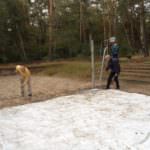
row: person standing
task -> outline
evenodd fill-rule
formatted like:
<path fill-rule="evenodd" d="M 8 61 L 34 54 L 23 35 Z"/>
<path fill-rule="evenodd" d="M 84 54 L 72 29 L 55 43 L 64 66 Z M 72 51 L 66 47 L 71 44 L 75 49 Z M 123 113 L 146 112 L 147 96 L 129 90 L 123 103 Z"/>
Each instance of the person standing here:
<path fill-rule="evenodd" d="M 16 71 L 20 76 L 21 90 L 21 96 L 24 97 L 25 95 L 25 85 L 27 85 L 28 89 L 28 96 L 32 97 L 30 96 L 32 96 L 31 81 L 31 72 L 30 71 L 26 66 L 22 65 L 17 65 L 16 67 Z"/>
<path fill-rule="evenodd" d="M 107 55 L 108 63 L 108 64 L 106 68 L 106 71 L 110 70 L 110 72 L 107 82 L 106 90 L 107 89 L 111 88 L 110 87 L 110 85 L 112 82 L 113 79 L 116 83 L 116 89 L 120 89 L 119 79 L 117 78 L 119 78 L 120 70 L 120 66 L 119 59 L 117 55 L 112 56 L 114 57 L 109 56 L 109 58 Z"/>

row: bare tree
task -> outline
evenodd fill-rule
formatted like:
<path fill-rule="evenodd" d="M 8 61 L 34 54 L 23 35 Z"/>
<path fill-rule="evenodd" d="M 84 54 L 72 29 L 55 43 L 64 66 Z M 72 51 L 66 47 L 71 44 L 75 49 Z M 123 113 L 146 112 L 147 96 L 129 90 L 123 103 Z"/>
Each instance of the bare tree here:
<path fill-rule="evenodd" d="M 53 48 L 53 10 L 54 6 L 53 8 L 54 4 L 54 0 L 48 0 L 48 6 L 49 20 L 49 49 L 48 56 L 50 60 L 52 60 Z"/>
<path fill-rule="evenodd" d="M 140 5 L 141 10 L 140 8 L 141 12 L 140 10 L 140 25 L 141 37 L 140 35 L 141 39 L 142 51 L 144 54 L 144 56 L 149 56 L 149 54 L 146 44 L 146 40 L 145 25 L 145 13 L 144 0 L 141 0 Z"/>
<path fill-rule="evenodd" d="M 82 40 L 83 34 L 82 36 L 83 32 L 83 4 L 82 0 L 80 0 L 80 42 L 82 42 Z"/>

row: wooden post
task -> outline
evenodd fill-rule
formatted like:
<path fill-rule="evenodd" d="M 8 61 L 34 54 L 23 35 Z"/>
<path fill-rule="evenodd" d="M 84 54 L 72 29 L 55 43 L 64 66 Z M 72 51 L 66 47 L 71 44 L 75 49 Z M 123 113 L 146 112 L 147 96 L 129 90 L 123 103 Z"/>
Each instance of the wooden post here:
<path fill-rule="evenodd" d="M 89 38 L 90 42 L 91 54 L 91 71 L 92 69 L 91 78 L 92 84 L 92 88 L 95 88 L 95 69 L 94 56 L 94 41 L 92 40 L 92 36 L 90 33 Z"/>

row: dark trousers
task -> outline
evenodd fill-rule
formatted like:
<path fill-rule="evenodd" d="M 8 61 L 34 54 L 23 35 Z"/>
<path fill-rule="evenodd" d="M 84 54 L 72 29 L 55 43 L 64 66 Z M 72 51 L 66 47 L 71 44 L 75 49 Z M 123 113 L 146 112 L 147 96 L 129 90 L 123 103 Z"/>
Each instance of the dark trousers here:
<path fill-rule="evenodd" d="M 118 77 L 118 73 L 117 76 L 115 72 L 111 72 L 108 78 L 107 83 L 107 87 L 105 88 L 109 89 L 110 87 L 110 85 L 112 81 L 113 78 L 116 83 L 116 88 L 119 89 L 120 89 L 120 87 Z"/>

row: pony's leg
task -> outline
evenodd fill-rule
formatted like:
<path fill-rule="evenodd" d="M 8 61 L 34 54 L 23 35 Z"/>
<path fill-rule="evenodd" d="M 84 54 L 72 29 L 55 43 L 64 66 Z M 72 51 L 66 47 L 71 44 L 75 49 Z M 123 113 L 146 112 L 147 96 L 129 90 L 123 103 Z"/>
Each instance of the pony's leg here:
<path fill-rule="evenodd" d="M 21 87 L 21 96 L 24 97 L 25 96 L 24 87 L 24 78 L 22 78 L 20 79 Z"/>
<path fill-rule="evenodd" d="M 30 77 L 27 83 L 28 87 L 28 96 L 32 96 L 32 90 L 31 83 L 31 79 Z"/>

